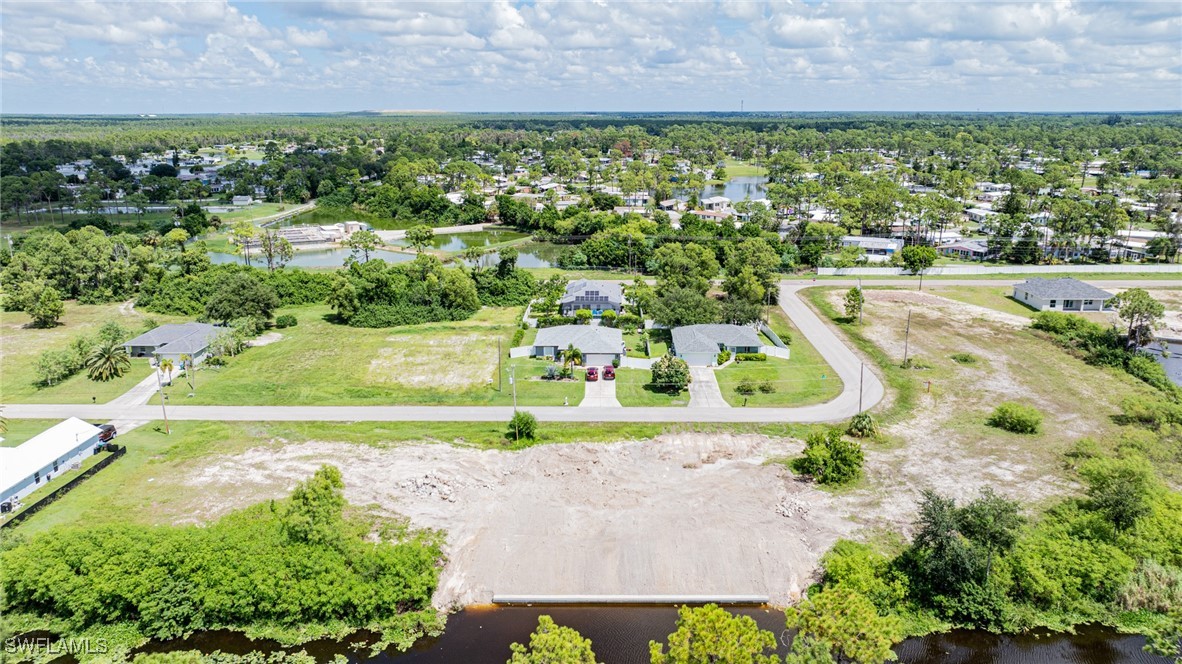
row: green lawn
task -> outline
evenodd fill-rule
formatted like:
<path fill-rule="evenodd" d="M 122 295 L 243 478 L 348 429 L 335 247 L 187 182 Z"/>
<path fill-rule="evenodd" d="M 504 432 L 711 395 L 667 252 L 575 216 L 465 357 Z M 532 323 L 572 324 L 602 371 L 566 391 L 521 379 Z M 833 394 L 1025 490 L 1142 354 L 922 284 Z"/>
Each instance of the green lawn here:
<path fill-rule="evenodd" d="M 645 348 L 639 333 L 630 333 L 622 335 L 628 351 L 626 356 L 637 358 L 656 358 L 664 356 L 668 351 L 670 332 L 666 330 L 649 330 L 649 353 L 645 354 Z"/>
<path fill-rule="evenodd" d="M 221 213 L 217 213 L 224 223 L 231 223 L 242 220 L 253 220 L 264 217 L 268 217 L 291 209 L 299 204 L 287 203 L 267 203 L 257 203 L 231 212 Z"/>
<path fill-rule="evenodd" d="M 380 329 L 354 328 L 332 323 L 329 307 L 317 306 L 281 310 L 297 316 L 298 326 L 278 331 L 284 338 L 268 345 L 250 349 L 230 359 L 226 367 L 210 367 L 202 371 L 193 397 L 172 397 L 172 404 L 345 405 L 512 405 L 512 389 L 508 379 L 512 368 L 516 373 L 519 405 L 548 405 L 577 404 L 583 397 L 582 383 L 542 381 L 547 362 L 527 358 L 510 360 L 507 356 L 520 313 L 518 308 L 484 308 L 469 320 Z M 502 356 L 496 357 L 499 340 Z"/>
<path fill-rule="evenodd" d="M 763 176 L 767 174 L 767 168 L 742 161 L 733 159 L 725 159 L 726 172 L 729 178 L 753 176 Z"/>
<path fill-rule="evenodd" d="M 59 472 L 52 474 L 51 481 L 44 482 L 36 489 L 20 499 L 21 507 L 14 512 L 1 518 L 0 523 L 23 512 L 49 494 L 111 455 L 111 453 L 105 451 L 85 457 L 77 469 L 62 467 Z"/>
<path fill-rule="evenodd" d="M 959 301 L 992 309 L 1003 312 L 1025 317 L 1031 317 L 1037 311 L 1010 297 L 1013 291 L 1012 286 L 967 287 L 951 287 L 937 286 L 927 289 L 933 294 Z"/>
<path fill-rule="evenodd" d="M 651 379 L 651 371 L 643 369 L 619 368 L 616 372 L 616 386 L 617 400 L 624 406 L 647 406 L 654 407 L 687 406 L 689 399 L 689 391 L 683 391 L 678 394 L 671 394 L 667 392 L 654 390 L 649 384 Z"/>
<path fill-rule="evenodd" d="M 736 362 L 715 372 L 724 398 L 733 406 L 743 406 L 744 397 L 733 390 L 745 377 L 756 382 L 771 381 L 776 391 L 770 394 L 758 392 L 747 397 L 747 406 L 796 406 L 825 402 L 837 396 L 842 391 L 842 382 L 828 364 L 794 325 L 781 308 L 773 307 L 769 309 L 768 325 L 791 349 L 791 359 L 770 358 L 765 362 Z"/>
<path fill-rule="evenodd" d="M 0 443 L 0 447 L 15 447 L 56 424 L 61 420 L 25 419 L 9 419 L 7 423 L 7 431 L 0 435 L 5 439 Z"/>
<path fill-rule="evenodd" d="M 36 383 L 35 363 L 42 352 L 48 350 L 65 350 L 76 337 L 94 335 L 103 323 L 114 320 L 134 334 L 141 333 L 149 317 L 159 323 L 184 321 L 182 317 L 148 314 L 126 308 L 117 303 L 98 305 L 84 305 L 68 302 L 59 325 L 48 329 L 25 327 L 29 319 L 25 313 L 4 311 L 0 328 L 0 374 L 3 378 L 0 397 L 6 403 L 77 403 L 106 402 L 122 394 L 151 373 L 147 359 L 133 359 L 131 370 L 121 378 L 106 382 L 89 381 L 84 371 L 54 386 L 40 388 Z"/>

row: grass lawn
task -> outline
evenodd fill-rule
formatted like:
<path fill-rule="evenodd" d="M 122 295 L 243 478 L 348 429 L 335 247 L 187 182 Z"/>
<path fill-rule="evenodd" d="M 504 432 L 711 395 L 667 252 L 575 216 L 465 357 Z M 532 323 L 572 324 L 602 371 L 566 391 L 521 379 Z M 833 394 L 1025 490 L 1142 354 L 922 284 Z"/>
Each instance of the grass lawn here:
<path fill-rule="evenodd" d="M 226 367 L 212 367 L 202 370 L 194 397 L 173 397 L 173 404 L 344 405 L 512 405 L 510 370 L 516 371 L 519 405 L 562 405 L 565 399 L 576 405 L 583 397 L 582 383 L 541 381 L 547 362 L 526 358 L 509 360 L 507 356 L 520 313 L 518 308 L 484 308 L 469 320 L 380 329 L 354 328 L 332 323 L 328 306 L 289 308 L 278 313 L 294 313 L 300 324 L 278 331 L 284 338 L 268 345 L 250 349 L 231 359 Z M 498 363 L 498 340 L 503 355 Z"/>
<path fill-rule="evenodd" d="M 743 406 L 745 401 L 747 406 L 762 407 L 797 406 L 825 402 L 841 393 L 842 383 L 827 365 L 807 364 L 794 355 L 796 351 L 794 346 L 792 359 L 770 358 L 764 362 L 734 362 L 714 372 L 723 396 L 731 406 Z M 744 380 L 750 380 L 758 384 L 768 382 L 775 388 L 774 392 L 766 394 L 758 391 L 746 397 L 734 390 Z"/>
<path fill-rule="evenodd" d="M 645 347 L 638 333 L 630 333 L 622 335 L 628 351 L 626 356 L 637 358 L 656 358 L 664 356 L 668 351 L 670 336 L 669 330 L 659 330 L 655 329 L 649 331 L 649 353 L 645 354 Z"/>
<path fill-rule="evenodd" d="M 12 513 L 0 520 L 2 522 L 23 512 L 49 494 L 73 479 L 78 475 L 93 467 L 107 457 L 111 456 L 110 452 L 104 451 L 84 458 L 77 469 L 63 466 L 59 472 L 52 474 L 51 481 L 44 482 L 36 489 L 20 499 L 21 507 Z"/>
<path fill-rule="evenodd" d="M 982 274 L 964 275 L 927 275 L 923 276 L 925 291 L 929 283 L 934 284 L 941 280 L 962 280 L 966 279 L 981 280 L 1003 280 L 1010 283 L 1031 278 L 1062 278 L 1069 277 L 1082 280 L 1154 280 L 1177 281 L 1182 273 L 1146 272 L 1112 273 L 1088 272 L 1088 265 L 1079 266 L 1079 272 L 1061 273 Z M 919 285 L 919 276 L 905 275 L 861 275 L 862 281 L 872 281 L 876 279 L 910 279 Z M 813 278 L 819 282 L 827 280 L 836 280 L 849 281 L 858 277 L 847 275 L 816 275 L 802 274 L 799 278 Z"/>
<path fill-rule="evenodd" d="M 624 406 L 647 406 L 654 407 L 687 406 L 689 399 L 689 391 L 683 391 L 678 394 L 671 394 L 667 392 L 654 390 L 649 384 L 651 379 L 651 374 L 650 370 L 627 368 L 617 368 L 616 373 L 616 388 L 617 400 Z"/>
<path fill-rule="evenodd" d="M 3 378 L 2 398 L 5 403 L 91 403 L 92 397 L 101 404 L 121 395 L 151 373 L 147 359 L 133 359 L 130 371 L 120 378 L 105 382 L 90 381 L 83 371 L 51 387 L 36 386 L 36 361 L 44 350 L 65 350 L 74 338 L 85 336 L 93 336 L 105 321 L 116 321 L 135 335 L 141 333 L 149 317 L 159 323 L 184 321 L 183 317 L 147 314 L 126 308 L 117 303 L 98 305 L 82 305 L 67 301 L 64 314 L 58 326 L 47 329 L 25 327 L 29 319 L 26 314 L 18 312 L 3 312 L 3 323 L 0 327 L 0 374 Z"/>
<path fill-rule="evenodd" d="M 992 309 L 1003 312 L 1025 317 L 1032 317 L 1036 310 L 1025 305 L 1009 296 L 1013 293 L 1012 287 L 1007 285 L 998 287 L 952 287 L 936 286 L 927 290 L 936 295 L 959 301 Z"/>
<path fill-rule="evenodd" d="M 60 420 L 28 419 L 10 419 L 7 423 L 7 431 L 0 435 L 5 439 L 0 443 L 0 447 L 15 447 L 60 422 Z"/>
<path fill-rule="evenodd" d="M 726 171 L 729 178 L 753 176 L 763 176 L 767 174 L 767 168 L 739 160 L 731 159 L 726 159 L 725 162 Z"/>
<path fill-rule="evenodd" d="M 290 203 L 268 203 L 264 202 L 250 205 L 230 212 L 221 213 L 217 213 L 224 223 L 231 223 L 243 220 L 253 220 L 264 217 L 268 217 L 290 209 L 297 205 Z"/>

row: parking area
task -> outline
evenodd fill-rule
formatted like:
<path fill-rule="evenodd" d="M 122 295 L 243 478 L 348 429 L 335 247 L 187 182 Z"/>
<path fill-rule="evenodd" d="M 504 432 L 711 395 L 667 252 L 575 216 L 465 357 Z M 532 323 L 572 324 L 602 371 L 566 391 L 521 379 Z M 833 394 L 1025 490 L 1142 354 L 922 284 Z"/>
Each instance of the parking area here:
<path fill-rule="evenodd" d="M 689 386 L 690 397 L 689 408 L 726 408 L 730 406 L 722 396 L 713 367 L 690 367 L 692 381 Z"/>
<path fill-rule="evenodd" d="M 584 397 L 579 407 L 620 407 L 621 405 L 616 396 L 616 380 L 603 380 L 602 371 L 598 381 L 584 381 L 585 391 Z"/>

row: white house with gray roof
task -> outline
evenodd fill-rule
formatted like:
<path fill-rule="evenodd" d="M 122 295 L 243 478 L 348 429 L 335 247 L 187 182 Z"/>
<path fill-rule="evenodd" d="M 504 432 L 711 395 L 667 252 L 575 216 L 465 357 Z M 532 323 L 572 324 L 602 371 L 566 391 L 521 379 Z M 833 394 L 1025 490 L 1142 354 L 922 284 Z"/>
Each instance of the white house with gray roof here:
<path fill-rule="evenodd" d="M 159 326 L 122 344 L 130 357 L 150 357 L 170 359 L 179 364 L 182 354 L 191 357 L 195 363 L 200 362 L 208 353 L 209 348 L 217 337 L 228 328 L 198 322 L 191 322 L 180 324 L 168 324 Z"/>
<path fill-rule="evenodd" d="M 716 364 L 717 356 L 720 351 L 727 350 L 733 353 L 759 353 L 762 343 L 756 331 L 751 327 L 728 324 L 699 324 L 673 328 L 672 333 L 673 353 L 691 366 L 710 366 Z"/>
<path fill-rule="evenodd" d="M 1035 309 L 1042 311 L 1110 311 L 1112 307 L 1107 304 L 1114 294 L 1073 278 L 1060 278 L 1054 279 L 1032 278 L 1022 283 L 1014 285 L 1013 298 Z"/>
<path fill-rule="evenodd" d="M 604 311 L 611 310 L 620 313 L 623 301 L 622 287 L 616 282 L 579 279 L 568 284 L 564 294 L 558 301 L 560 314 L 564 316 L 572 316 L 578 309 L 589 309 L 594 317 L 600 317 Z"/>
<path fill-rule="evenodd" d="M 624 345 L 621 330 L 595 325 L 564 325 L 539 329 L 533 344 L 531 355 L 535 357 L 550 357 L 557 358 L 560 352 L 572 345 L 582 352 L 584 366 L 608 365 L 621 358 L 624 352 Z"/>

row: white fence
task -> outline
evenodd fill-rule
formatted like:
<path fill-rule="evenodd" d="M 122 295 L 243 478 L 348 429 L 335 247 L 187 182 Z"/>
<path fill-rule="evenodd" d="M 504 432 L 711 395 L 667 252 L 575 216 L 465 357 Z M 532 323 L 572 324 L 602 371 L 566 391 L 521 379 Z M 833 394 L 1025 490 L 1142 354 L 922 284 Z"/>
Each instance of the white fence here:
<path fill-rule="evenodd" d="M 513 347 L 509 349 L 509 357 L 515 359 L 529 357 L 532 350 L 532 346 L 521 346 L 517 347 Z"/>
<path fill-rule="evenodd" d="M 774 357 L 786 359 L 790 359 L 790 348 L 782 348 L 771 345 L 761 345 L 759 352 L 763 353 L 769 357 Z"/>
<path fill-rule="evenodd" d="M 947 266 L 930 268 L 924 272 L 924 276 L 966 276 L 992 274 L 1023 274 L 1102 273 L 1122 274 L 1137 273 L 1182 273 L 1182 263 L 1176 264 L 1131 264 L 1109 265 L 1085 265 L 1021 266 Z M 829 268 L 823 267 L 817 269 L 818 276 L 906 276 L 910 274 L 903 268 L 877 267 Z"/>

